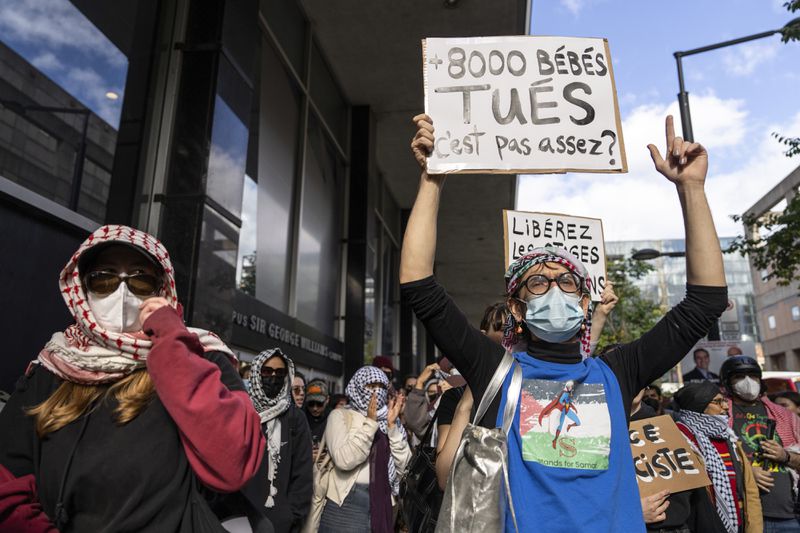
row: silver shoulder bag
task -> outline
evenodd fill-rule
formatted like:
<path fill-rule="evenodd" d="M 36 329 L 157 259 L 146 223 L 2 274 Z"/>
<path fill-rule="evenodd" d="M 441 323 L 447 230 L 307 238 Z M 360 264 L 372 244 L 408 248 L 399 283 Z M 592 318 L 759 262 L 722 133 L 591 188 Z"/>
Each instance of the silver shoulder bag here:
<path fill-rule="evenodd" d="M 485 391 L 472 422 L 466 426 L 452 464 L 435 533 L 491 533 L 504 531 L 506 508 L 510 510 L 515 529 L 519 532 L 513 505 L 508 478 L 508 459 L 507 436 L 513 422 L 521 391 L 522 371 L 509 352 L 506 352 Z M 508 373 L 513 367 L 513 373 L 504 409 L 501 428 L 489 429 L 478 425 L 500 389 Z"/>

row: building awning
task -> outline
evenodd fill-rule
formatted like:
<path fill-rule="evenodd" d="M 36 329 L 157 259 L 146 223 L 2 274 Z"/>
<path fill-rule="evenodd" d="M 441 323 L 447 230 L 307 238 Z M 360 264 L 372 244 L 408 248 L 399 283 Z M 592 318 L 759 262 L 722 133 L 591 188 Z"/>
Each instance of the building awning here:
<path fill-rule="evenodd" d="M 531 0 L 454 1 L 406 0 L 394 2 L 365 2 L 361 0 L 303 0 L 302 4 L 314 26 L 319 43 L 351 104 L 370 106 L 376 120 L 376 154 L 377 164 L 395 198 L 403 209 L 412 207 L 418 183 L 419 170 L 410 152 L 409 146 L 416 129 L 409 119 L 423 111 L 423 94 L 421 40 L 427 37 L 458 37 L 526 34 Z M 440 212 L 436 274 L 472 322 L 477 325 L 487 305 L 502 299 L 504 270 L 502 209 L 514 207 L 516 180 L 515 175 L 456 175 L 448 178 Z"/>

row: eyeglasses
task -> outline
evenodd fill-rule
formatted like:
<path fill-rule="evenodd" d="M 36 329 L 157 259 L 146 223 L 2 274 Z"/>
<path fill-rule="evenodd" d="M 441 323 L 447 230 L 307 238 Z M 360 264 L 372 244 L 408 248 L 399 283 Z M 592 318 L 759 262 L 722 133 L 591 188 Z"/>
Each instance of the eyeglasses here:
<path fill-rule="evenodd" d="M 579 291 L 582 284 L 582 278 L 576 274 L 569 272 L 563 272 L 555 278 L 550 278 L 546 276 L 539 274 L 532 275 L 524 280 L 524 285 L 531 294 L 536 296 L 543 295 L 548 292 L 554 281 L 563 292 L 571 294 Z"/>
<path fill-rule="evenodd" d="M 161 284 L 161 280 L 157 277 L 146 273 L 128 274 L 118 274 L 114 272 L 106 271 L 95 271 L 89 273 L 85 278 L 85 283 L 88 290 L 96 294 L 103 296 L 110 294 L 117 290 L 120 284 L 124 281 L 131 292 L 138 296 L 151 296 L 157 293 Z"/>
<path fill-rule="evenodd" d="M 261 377 L 270 377 L 275 376 L 281 378 L 286 377 L 288 372 L 286 368 L 274 368 L 265 366 L 261 368 Z"/>
<path fill-rule="evenodd" d="M 712 403 L 715 404 L 719 407 L 727 406 L 728 404 L 728 399 L 726 398 L 714 398 L 708 403 Z"/>
<path fill-rule="evenodd" d="M 310 401 L 306 404 L 310 407 L 316 408 L 320 408 L 324 406 L 324 402 L 314 401 Z"/>

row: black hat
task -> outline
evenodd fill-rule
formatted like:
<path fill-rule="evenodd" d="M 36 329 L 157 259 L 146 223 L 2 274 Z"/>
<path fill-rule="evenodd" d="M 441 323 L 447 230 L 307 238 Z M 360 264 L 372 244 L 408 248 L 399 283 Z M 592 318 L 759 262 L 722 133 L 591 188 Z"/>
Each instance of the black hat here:
<path fill-rule="evenodd" d="M 728 388 L 730 378 L 735 375 L 748 374 L 756 374 L 760 380 L 763 374 L 757 361 L 751 357 L 742 355 L 730 357 L 723 363 L 720 369 L 720 378 L 723 384 Z"/>
<path fill-rule="evenodd" d="M 690 382 L 674 394 L 674 399 L 680 409 L 694 412 L 703 413 L 708 405 L 720 391 L 719 386 L 709 381 Z"/>

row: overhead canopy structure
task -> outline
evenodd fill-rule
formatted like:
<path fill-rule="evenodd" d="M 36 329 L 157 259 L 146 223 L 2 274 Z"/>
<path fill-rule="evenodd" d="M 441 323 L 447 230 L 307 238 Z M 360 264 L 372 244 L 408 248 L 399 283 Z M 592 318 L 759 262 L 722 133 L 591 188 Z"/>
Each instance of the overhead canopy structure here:
<path fill-rule="evenodd" d="M 423 89 L 421 51 L 421 40 L 427 37 L 447 37 L 517 35 L 527 33 L 530 8 L 530 0 L 493 0 L 489 3 L 470 0 L 405 0 L 401 2 L 366 2 L 358 0 L 301 0 L 315 28 L 317 38 L 352 105 L 369 105 L 376 120 L 376 155 L 378 168 L 402 209 L 412 206 L 418 183 L 419 170 L 408 148 L 416 129 L 409 119 L 423 111 Z M 448 178 L 440 214 L 436 274 L 472 322 L 477 324 L 486 306 L 501 299 L 503 294 L 502 276 L 504 267 L 502 209 L 514 208 L 516 175 L 455 175 Z"/>

